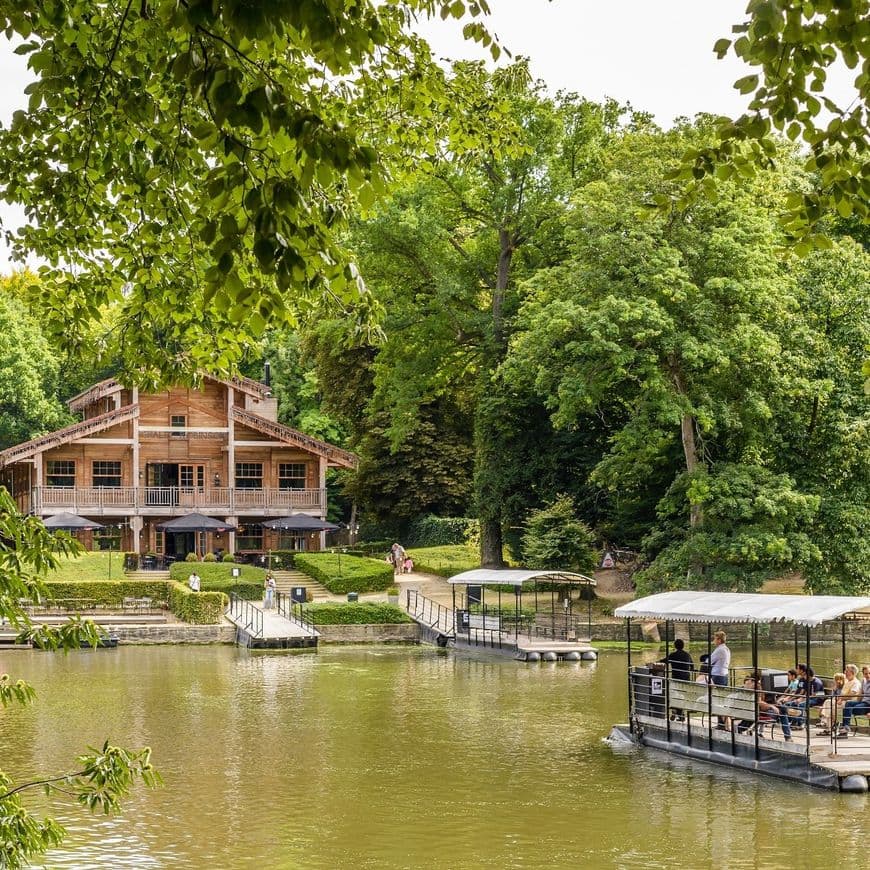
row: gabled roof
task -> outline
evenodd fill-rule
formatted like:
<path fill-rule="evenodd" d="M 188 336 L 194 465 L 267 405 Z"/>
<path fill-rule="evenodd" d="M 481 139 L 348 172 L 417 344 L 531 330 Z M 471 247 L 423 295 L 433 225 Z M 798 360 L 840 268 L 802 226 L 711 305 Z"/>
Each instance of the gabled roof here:
<path fill-rule="evenodd" d="M 274 422 L 235 406 L 232 410 L 233 419 L 241 424 L 288 444 L 294 445 L 312 453 L 326 457 L 329 465 L 348 468 L 355 468 L 359 462 L 356 455 L 279 423 Z"/>
<path fill-rule="evenodd" d="M 614 612 L 617 617 L 697 622 L 732 623 L 757 623 L 762 624 L 780 621 L 792 622 L 797 625 L 811 627 L 864 611 L 870 617 L 870 596 L 822 596 L 721 593 L 698 591 L 673 591 L 641 598 L 617 608 Z"/>
<path fill-rule="evenodd" d="M 115 378 L 108 378 L 90 387 L 86 390 L 68 400 L 67 405 L 71 412 L 79 411 L 98 400 L 121 390 L 125 387 Z M 260 400 L 271 396 L 271 387 L 247 377 L 235 377 L 225 380 L 208 375 L 203 375 L 204 379 L 237 389 Z"/>
<path fill-rule="evenodd" d="M 0 469 L 8 465 L 28 458 L 41 451 L 53 448 L 107 429 L 138 417 L 139 413 L 139 405 L 128 405 L 113 410 L 106 413 L 74 424 L 12 447 L 0 452 Z"/>

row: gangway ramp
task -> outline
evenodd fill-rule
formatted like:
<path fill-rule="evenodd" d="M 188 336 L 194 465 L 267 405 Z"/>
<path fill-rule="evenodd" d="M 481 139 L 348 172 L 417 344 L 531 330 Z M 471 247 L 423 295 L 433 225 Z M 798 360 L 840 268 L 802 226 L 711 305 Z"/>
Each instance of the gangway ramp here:
<path fill-rule="evenodd" d="M 420 625 L 424 636 L 424 640 L 445 648 L 449 642 L 455 638 L 455 616 L 453 610 L 424 596 L 414 589 L 407 589 L 405 602 L 408 615 Z"/>
<path fill-rule="evenodd" d="M 234 593 L 230 593 L 230 604 L 225 616 L 237 627 L 237 643 L 250 648 L 289 649 L 316 649 L 320 632 L 302 617 L 301 612 L 297 612 L 289 596 L 277 591 L 273 607 L 268 608 L 260 601 L 251 601 L 241 598 Z"/>

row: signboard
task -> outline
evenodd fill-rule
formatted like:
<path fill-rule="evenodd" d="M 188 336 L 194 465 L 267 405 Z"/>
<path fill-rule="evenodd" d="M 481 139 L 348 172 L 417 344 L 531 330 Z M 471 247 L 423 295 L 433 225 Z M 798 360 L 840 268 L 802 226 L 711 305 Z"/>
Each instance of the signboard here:
<path fill-rule="evenodd" d="M 651 695 L 664 695 L 664 682 L 662 678 L 658 677 L 652 677 L 651 680 Z"/>

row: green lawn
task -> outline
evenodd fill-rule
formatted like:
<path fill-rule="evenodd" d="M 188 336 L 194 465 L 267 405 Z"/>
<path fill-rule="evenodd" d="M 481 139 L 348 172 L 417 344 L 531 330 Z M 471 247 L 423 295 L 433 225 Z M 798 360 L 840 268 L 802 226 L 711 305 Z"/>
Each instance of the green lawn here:
<path fill-rule="evenodd" d="M 394 584 L 393 567 L 384 561 L 358 556 L 327 552 L 314 553 L 298 553 L 294 561 L 297 569 L 309 575 L 321 583 L 334 594 L 344 594 L 351 591 L 362 592 L 384 591 Z"/>
<path fill-rule="evenodd" d="M 463 544 L 418 548 L 413 548 L 408 551 L 414 563 L 415 571 L 448 577 L 480 566 L 479 557 L 472 549 Z"/>
<path fill-rule="evenodd" d="M 52 581 L 83 582 L 102 581 L 110 579 L 117 580 L 124 579 L 123 565 L 124 559 L 124 553 L 120 552 L 99 551 L 101 552 L 87 552 L 78 557 L 69 558 L 61 557 L 59 569 L 49 574 L 47 579 Z"/>

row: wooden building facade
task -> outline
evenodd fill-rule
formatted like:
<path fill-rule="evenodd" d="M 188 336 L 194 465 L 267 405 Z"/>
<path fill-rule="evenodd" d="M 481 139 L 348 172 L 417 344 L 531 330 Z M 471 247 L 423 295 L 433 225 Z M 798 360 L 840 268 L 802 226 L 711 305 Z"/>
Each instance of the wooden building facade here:
<path fill-rule="evenodd" d="M 68 401 L 70 410 L 83 416 L 80 422 L 0 452 L 0 480 L 13 495 L 21 511 L 46 517 L 68 511 L 103 523 L 105 529 L 80 535 L 84 545 L 92 549 L 116 549 L 181 559 L 189 552 L 225 552 L 254 555 L 273 549 L 320 549 L 322 533 L 269 532 L 259 524 L 266 519 L 297 513 L 326 518 L 326 468 L 356 466 L 355 455 L 277 422 L 277 404 L 267 385 L 244 377 L 226 381 L 205 377 L 200 388 L 175 387 L 158 394 L 145 394 L 108 378 Z M 156 527 L 162 522 L 191 513 L 209 515 L 238 528 L 236 532 L 165 534 Z"/>

